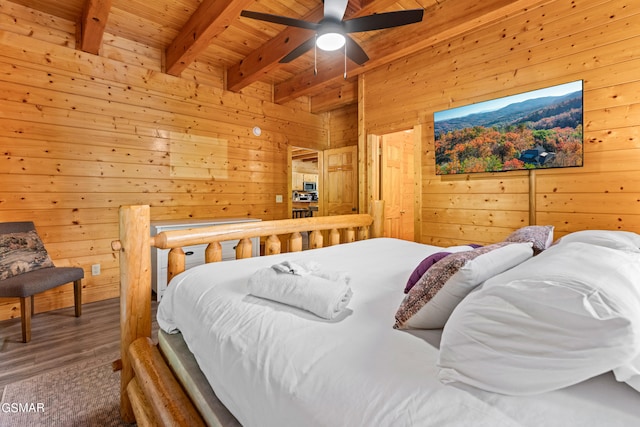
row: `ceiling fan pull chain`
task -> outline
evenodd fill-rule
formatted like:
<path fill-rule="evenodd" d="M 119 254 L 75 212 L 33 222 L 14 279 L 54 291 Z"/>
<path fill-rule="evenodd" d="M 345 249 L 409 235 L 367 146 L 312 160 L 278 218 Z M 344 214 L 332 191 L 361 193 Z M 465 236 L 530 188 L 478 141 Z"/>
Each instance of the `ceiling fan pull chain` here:
<path fill-rule="evenodd" d="M 345 43 L 344 46 L 344 72 L 343 77 L 346 81 L 347 77 L 347 43 Z"/>
<path fill-rule="evenodd" d="M 317 76 L 318 72 L 317 67 L 317 32 L 315 36 L 316 41 L 314 44 L 314 76 Z"/>

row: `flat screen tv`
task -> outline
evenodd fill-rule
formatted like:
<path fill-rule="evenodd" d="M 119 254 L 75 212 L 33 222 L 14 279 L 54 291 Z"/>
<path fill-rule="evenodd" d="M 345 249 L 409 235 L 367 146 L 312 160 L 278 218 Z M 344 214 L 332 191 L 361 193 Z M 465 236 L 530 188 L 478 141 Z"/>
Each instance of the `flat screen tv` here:
<path fill-rule="evenodd" d="M 583 165 L 583 81 L 569 83 L 434 113 L 436 175 L 549 168 L 578 167 Z"/>

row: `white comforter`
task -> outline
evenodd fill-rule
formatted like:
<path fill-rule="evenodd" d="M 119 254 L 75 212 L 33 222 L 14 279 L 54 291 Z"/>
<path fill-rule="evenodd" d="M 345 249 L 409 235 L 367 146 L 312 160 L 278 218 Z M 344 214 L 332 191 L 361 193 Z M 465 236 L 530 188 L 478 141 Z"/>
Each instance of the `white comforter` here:
<path fill-rule="evenodd" d="M 566 426 L 640 426 L 640 401 L 636 392 L 626 385 L 618 383 L 608 374 L 560 391 L 529 397 L 510 397 L 477 390 L 470 387 L 440 384 L 437 379 L 438 331 L 407 332 L 393 329 L 394 315 L 404 296 L 403 289 L 412 270 L 422 259 L 441 248 L 391 239 L 382 238 L 297 253 L 210 264 L 191 269 L 173 279 L 158 308 L 158 323 L 167 332 L 180 331 L 219 398 L 244 426 Z M 316 261 L 326 268 L 350 272 L 353 296 L 344 315 L 331 322 L 299 309 L 249 295 L 246 286 L 249 276 L 257 270 L 283 261 L 301 259 Z"/>

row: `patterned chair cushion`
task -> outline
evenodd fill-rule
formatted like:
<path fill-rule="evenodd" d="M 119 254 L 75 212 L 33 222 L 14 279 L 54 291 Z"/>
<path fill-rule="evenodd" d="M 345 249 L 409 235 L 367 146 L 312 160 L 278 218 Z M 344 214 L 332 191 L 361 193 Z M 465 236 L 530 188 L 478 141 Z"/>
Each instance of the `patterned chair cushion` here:
<path fill-rule="evenodd" d="M 0 234 L 0 280 L 4 280 L 24 273 L 40 269 L 54 266 L 40 238 L 35 230 L 30 231 Z"/>

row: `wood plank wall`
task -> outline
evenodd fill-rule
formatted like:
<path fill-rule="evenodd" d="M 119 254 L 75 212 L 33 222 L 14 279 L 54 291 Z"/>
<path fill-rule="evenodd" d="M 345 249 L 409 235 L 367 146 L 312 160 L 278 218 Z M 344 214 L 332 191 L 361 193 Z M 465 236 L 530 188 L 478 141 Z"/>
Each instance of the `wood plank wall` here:
<path fill-rule="evenodd" d="M 418 54 L 365 74 L 366 90 L 363 104 L 366 133 L 382 134 L 424 124 L 422 167 L 422 221 L 421 240 L 426 243 L 445 245 L 473 242 L 488 243 L 500 240 L 513 230 L 529 223 L 528 201 L 529 179 L 527 172 L 513 172 L 436 177 L 434 165 L 433 112 L 581 79 L 584 79 L 585 156 L 583 168 L 536 171 L 536 223 L 556 226 L 556 237 L 580 229 L 618 229 L 640 232 L 640 72 L 640 2 L 625 0 L 557 0 L 437 45 Z"/>
<path fill-rule="evenodd" d="M 358 144 L 358 105 L 355 103 L 328 112 L 329 118 L 329 148 L 339 148 L 356 145 Z"/>
<path fill-rule="evenodd" d="M 0 221 L 33 220 L 55 264 L 79 266 L 85 270 L 84 301 L 89 302 L 118 296 L 118 257 L 111 251 L 110 242 L 118 237 L 118 206 L 126 204 L 150 204 L 152 219 L 255 217 L 265 220 L 290 217 L 285 203 L 275 204 L 275 194 L 287 195 L 287 145 L 324 149 L 328 145 L 327 116 L 308 113 L 308 100 L 298 100 L 284 106 L 271 103 L 271 86 L 256 84 L 238 94 L 222 90 L 223 70 L 211 64 L 196 63 L 179 78 L 160 73 L 160 52 L 108 34 L 100 57 L 75 50 L 75 23 L 31 11 L 12 3 L 4 2 L 0 4 L 0 180 Z M 72 285 L 43 293 L 36 298 L 35 311 L 39 312 L 73 305 Z M 19 316 L 19 302 L 12 299 L 0 299 L 0 320 Z M 101 275 L 91 276 L 91 264 L 101 264 Z M 262 136 L 254 137 L 251 131 L 255 125 L 262 127 Z"/>

